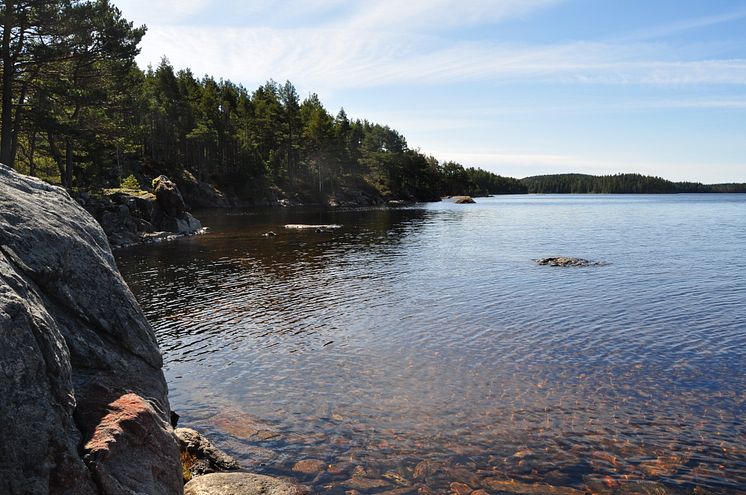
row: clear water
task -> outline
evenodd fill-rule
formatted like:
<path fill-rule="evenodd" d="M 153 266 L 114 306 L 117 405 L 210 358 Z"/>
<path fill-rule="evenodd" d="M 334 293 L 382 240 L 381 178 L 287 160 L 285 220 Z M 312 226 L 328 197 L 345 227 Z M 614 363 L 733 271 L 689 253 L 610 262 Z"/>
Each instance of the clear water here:
<path fill-rule="evenodd" d="M 120 268 L 154 326 L 164 353 L 173 409 L 182 415 L 181 423 L 201 430 L 253 471 L 290 476 L 320 492 L 449 492 L 454 481 L 493 493 L 744 493 L 746 484 L 746 195 L 680 195 L 672 196 L 514 196 L 479 199 L 478 205 L 428 204 L 405 209 L 232 211 L 202 212 L 199 216 L 211 230 L 206 235 L 118 252 Z M 531 259 L 562 254 L 607 262 L 605 266 L 570 268 L 538 266 Z M 329 232 L 283 230 L 286 223 L 339 223 L 343 228 Z M 298 472 L 292 466 L 300 459 L 324 460 L 325 467 Z"/>

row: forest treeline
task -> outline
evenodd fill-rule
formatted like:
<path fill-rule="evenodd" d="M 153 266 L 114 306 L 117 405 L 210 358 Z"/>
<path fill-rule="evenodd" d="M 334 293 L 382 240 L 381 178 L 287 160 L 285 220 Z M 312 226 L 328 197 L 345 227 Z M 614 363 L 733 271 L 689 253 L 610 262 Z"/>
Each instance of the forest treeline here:
<path fill-rule="evenodd" d="M 92 188 L 118 185 L 123 178 L 144 170 L 178 174 L 186 170 L 199 179 L 246 194 L 259 189 L 298 193 L 305 198 L 331 197 L 342 189 L 373 188 L 384 198 L 429 200 L 452 194 L 526 193 L 526 188 L 520 181 L 451 162 L 443 163 L 410 147 L 400 133 L 390 127 L 348 117 L 343 109 L 332 115 L 314 93 L 302 99 L 291 83 L 269 82 L 251 92 L 239 84 L 209 76 L 197 77 L 189 70 L 175 70 L 165 58 L 158 66 L 140 70 L 134 61 L 147 28 L 133 26 L 109 0 L 82 1 L 68 0 L 3 1 L 2 6 L 2 108 L 0 142 L 0 162 L 70 188 Z"/>
<path fill-rule="evenodd" d="M 657 177 L 634 174 L 622 174 L 598 176 L 582 174 L 556 174 L 528 177 L 521 180 L 527 188 L 529 193 L 552 194 L 583 194 L 587 193 L 604 194 L 664 194 L 687 193 L 746 193 L 746 184 L 714 184 L 708 185 L 691 182 L 674 182 Z"/>

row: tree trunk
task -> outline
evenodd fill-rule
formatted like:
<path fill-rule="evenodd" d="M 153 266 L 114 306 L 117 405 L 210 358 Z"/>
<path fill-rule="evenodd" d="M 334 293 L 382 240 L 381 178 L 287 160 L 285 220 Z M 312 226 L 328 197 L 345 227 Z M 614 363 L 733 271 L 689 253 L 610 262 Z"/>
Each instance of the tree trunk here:
<path fill-rule="evenodd" d="M 6 1 L 4 11 L 2 45 L 2 107 L 0 121 L 0 162 L 12 167 L 13 104 L 13 85 L 15 73 L 15 65 L 11 51 L 11 38 L 13 26 L 13 11 L 14 7 L 12 1 Z"/>
<path fill-rule="evenodd" d="M 28 79 L 23 85 L 19 97 L 17 107 L 15 113 L 11 139 L 11 147 L 9 163 L 11 164 L 15 164 L 16 160 L 18 144 L 18 138 L 21 131 L 22 120 L 22 116 L 29 85 Z"/>
<path fill-rule="evenodd" d="M 66 138 L 65 143 L 65 174 L 63 180 L 63 185 L 66 189 L 70 190 L 72 188 L 73 168 L 74 161 L 73 158 L 73 143 L 71 138 Z"/>
<path fill-rule="evenodd" d="M 51 133 L 47 132 L 47 137 L 49 145 L 49 149 L 52 156 L 54 160 L 57 165 L 60 177 L 60 181 L 64 184 L 65 179 L 66 175 L 66 170 L 65 159 L 61 154 L 54 137 Z"/>
<path fill-rule="evenodd" d="M 36 131 L 32 131 L 30 139 L 28 160 L 29 158 L 29 175 L 34 176 L 36 175 L 35 155 L 36 141 L 37 134 Z"/>

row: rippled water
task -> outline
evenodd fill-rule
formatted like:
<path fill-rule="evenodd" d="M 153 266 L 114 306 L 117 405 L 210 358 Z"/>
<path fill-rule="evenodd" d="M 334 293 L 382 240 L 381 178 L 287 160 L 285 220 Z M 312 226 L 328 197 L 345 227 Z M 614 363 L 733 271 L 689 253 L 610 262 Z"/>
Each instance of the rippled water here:
<path fill-rule="evenodd" d="M 746 195 L 682 195 L 674 196 L 512 196 L 480 199 L 477 205 L 431 204 L 403 209 L 313 211 L 307 210 L 204 212 L 199 216 L 210 229 L 209 234 L 160 245 L 134 248 L 118 252 L 119 266 L 155 328 L 164 354 L 173 408 L 182 415 L 182 423 L 202 430 L 254 471 L 291 476 L 321 492 L 341 494 L 351 489 L 372 493 L 398 489 L 397 494 L 467 490 L 456 482 L 495 493 L 744 493 L 746 482 Z M 603 267 L 573 268 L 537 266 L 531 259 L 552 255 L 577 256 L 609 263 Z M 328 232 L 283 230 L 285 223 L 338 223 L 343 228 Z M 325 461 L 322 467 L 295 466 L 302 458 Z"/>

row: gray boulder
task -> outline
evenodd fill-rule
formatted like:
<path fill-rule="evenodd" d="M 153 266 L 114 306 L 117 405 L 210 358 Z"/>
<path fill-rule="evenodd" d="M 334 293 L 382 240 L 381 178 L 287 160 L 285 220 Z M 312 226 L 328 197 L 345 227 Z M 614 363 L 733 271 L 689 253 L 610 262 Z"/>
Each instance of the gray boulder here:
<path fill-rule="evenodd" d="M 0 443 L 4 449 L 0 461 L 0 493 L 107 493 L 180 493 L 182 489 L 178 446 L 169 422 L 169 407 L 161 357 L 152 329 L 118 271 L 105 235 L 98 223 L 62 189 L 22 175 L 0 164 L 0 395 Z M 114 473 L 126 464 L 130 473 L 148 471 L 150 475 L 108 484 L 107 473 Z M 103 442 L 98 442 L 105 431 L 110 433 Z"/>

